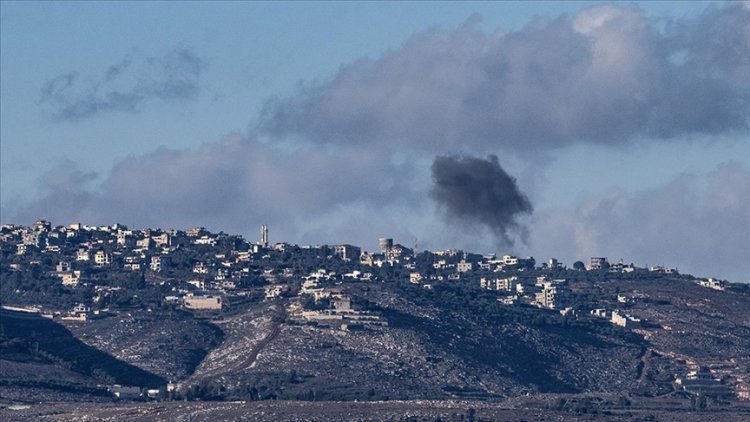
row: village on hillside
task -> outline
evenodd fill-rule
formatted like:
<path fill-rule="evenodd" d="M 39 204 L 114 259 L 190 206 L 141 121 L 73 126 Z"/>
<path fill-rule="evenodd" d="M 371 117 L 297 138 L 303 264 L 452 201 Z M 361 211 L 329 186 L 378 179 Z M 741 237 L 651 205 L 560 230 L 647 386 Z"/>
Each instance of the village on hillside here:
<path fill-rule="evenodd" d="M 496 303 L 508 307 L 536 308 L 571 319 L 607 321 L 614 327 L 647 336 L 650 330 L 672 330 L 634 311 L 634 304 L 649 299 L 648 295 L 634 292 L 593 299 L 582 280 L 606 281 L 608 277 L 684 277 L 696 285 L 720 292 L 730 284 L 724 281 L 681 276 L 676 269 L 662 266 L 643 268 L 598 257 L 572 263 L 570 267 L 553 258 L 540 263 L 531 257 L 484 255 L 456 250 L 416 251 L 386 238 L 379 239 L 379 250 L 370 252 L 349 244 L 325 245 L 299 245 L 269 242 L 269 228 L 262 224 L 258 242 L 250 242 L 237 235 L 210 232 L 201 226 L 187 230 L 131 229 L 123 225 L 91 226 L 76 223 L 65 226 L 55 226 L 41 219 L 29 227 L 6 224 L 0 227 L 0 260 L 3 280 L 0 297 L 4 310 L 34 313 L 50 319 L 80 324 L 110 315 L 126 315 L 134 308 L 160 309 L 169 308 L 179 309 L 208 317 L 229 313 L 239 304 L 255 301 L 285 301 L 284 316 L 289 323 L 310 325 L 326 330 L 346 331 L 388 326 L 389 319 L 352 296 L 348 286 L 371 283 L 398 283 L 427 292 L 445 285 L 458 285 L 496 295 Z M 688 391 L 750 399 L 750 388 L 745 380 L 731 371 L 712 371 L 700 362 L 692 361 L 683 374 L 675 374 L 674 387 Z M 158 397 L 158 390 L 147 392 L 118 386 L 112 392 L 119 397 L 147 394 Z M 721 376 L 735 376 L 730 386 Z M 571 276 L 580 282 L 571 284 Z M 175 385 L 164 386 L 171 391 Z"/>

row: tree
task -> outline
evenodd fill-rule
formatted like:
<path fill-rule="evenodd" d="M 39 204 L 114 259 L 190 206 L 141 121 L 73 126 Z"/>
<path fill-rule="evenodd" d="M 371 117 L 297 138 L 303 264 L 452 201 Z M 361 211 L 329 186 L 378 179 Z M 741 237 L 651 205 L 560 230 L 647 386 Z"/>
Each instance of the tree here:
<path fill-rule="evenodd" d="M 703 410 L 707 409 L 708 405 L 707 400 L 707 396 L 703 394 L 701 394 L 698 400 L 698 408 L 701 410 Z"/>
<path fill-rule="evenodd" d="M 585 264 L 581 261 L 576 261 L 575 263 L 574 261 L 573 268 L 576 270 L 580 271 L 585 270 Z"/>

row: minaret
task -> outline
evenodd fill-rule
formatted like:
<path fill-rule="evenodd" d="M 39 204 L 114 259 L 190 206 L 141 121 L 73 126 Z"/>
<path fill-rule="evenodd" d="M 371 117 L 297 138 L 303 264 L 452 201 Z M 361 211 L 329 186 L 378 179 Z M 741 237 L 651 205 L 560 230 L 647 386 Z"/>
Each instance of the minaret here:
<path fill-rule="evenodd" d="M 268 245 L 268 227 L 266 224 L 262 224 L 260 232 L 261 232 L 261 246 L 267 249 Z"/>

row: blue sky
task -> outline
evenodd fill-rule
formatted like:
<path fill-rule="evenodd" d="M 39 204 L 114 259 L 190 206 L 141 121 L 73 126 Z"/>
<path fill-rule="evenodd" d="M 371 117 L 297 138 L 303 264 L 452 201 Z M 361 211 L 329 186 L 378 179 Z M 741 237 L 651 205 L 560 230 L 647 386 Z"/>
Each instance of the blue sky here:
<path fill-rule="evenodd" d="M 0 7 L 0 197 L 3 222 L 28 223 L 43 216 L 63 225 L 75 220 L 105 223 L 115 219 L 129 225 L 198 225 L 253 236 L 261 222 L 271 223 L 273 240 L 316 243 L 353 242 L 373 249 L 377 236 L 387 234 L 428 248 L 460 247 L 575 259 L 604 254 L 634 262 L 669 265 L 750 282 L 750 264 L 710 265 L 695 263 L 706 252 L 750 263 L 748 209 L 736 199 L 744 196 L 750 160 L 747 108 L 714 115 L 701 110 L 701 94 L 708 109 L 747 104 L 741 60 L 727 63 L 708 54 L 704 47 L 746 49 L 750 41 L 727 47 L 735 35 L 710 30 L 727 18 L 748 37 L 747 9 L 737 3 L 681 2 L 602 3 L 596 2 L 366 2 L 273 2 L 1 2 Z M 584 96 L 573 102 L 593 117 L 543 130 L 535 142 L 504 139 L 536 128 L 499 122 L 506 129 L 452 125 L 445 131 L 456 139 L 432 142 L 413 99 L 364 105 L 374 93 L 353 84 L 360 79 L 388 89 L 393 72 L 433 69 L 415 61 L 433 57 L 430 49 L 442 42 L 454 54 L 478 54 L 460 69 L 444 66 L 444 72 L 460 72 L 476 60 L 491 60 L 477 46 L 534 63 L 530 52 L 515 52 L 531 41 L 604 18 L 604 29 L 584 35 L 626 49 L 611 80 L 601 75 L 579 81 L 559 68 L 567 83 L 601 83 L 602 96 Z M 437 154 L 496 155 L 534 205 L 534 214 L 519 217 L 515 245 L 501 244 L 480 225 L 449 219 L 430 198 L 430 165 Z M 695 95 L 662 93 L 681 114 L 643 118 L 642 106 L 660 83 L 621 85 L 627 77 L 648 77 L 654 57 L 669 49 L 669 60 L 680 60 L 669 43 L 684 41 L 699 65 L 721 75 L 720 88 Z M 702 208 L 682 213 L 692 236 L 680 238 L 664 216 L 639 214 L 648 195 L 678 195 L 669 202 Z M 595 115 L 612 103 L 637 97 L 633 121 L 623 118 L 623 129 L 605 127 Z M 553 108 L 520 96 L 502 106 L 528 106 L 532 113 L 566 113 L 567 96 L 577 96 L 573 87 L 551 92 Z M 441 86 L 438 74 L 432 94 L 417 96 L 426 109 L 442 112 L 458 85 Z M 631 233 L 642 222 L 651 222 L 648 239 L 654 246 L 646 249 Z M 375 129 L 356 126 L 373 111 L 383 124 Z M 711 218 L 731 222 L 741 227 L 723 235 Z M 509 82 L 502 86 L 490 83 L 484 89 L 532 89 Z M 465 84 L 471 77 L 449 73 L 448 83 Z M 716 199 L 711 183 L 731 187 Z M 552 50 L 542 63 L 555 76 Z M 353 103 L 328 103 L 332 95 Z M 676 84 L 674 90 L 689 91 L 695 86 Z M 407 121 L 388 122 L 395 112 Z M 619 96 L 630 87 L 641 94 Z M 206 172 L 195 180 L 180 175 Z M 400 88 L 416 79 L 406 74 Z M 480 93 L 477 101 L 495 101 Z M 576 121 L 580 113 L 572 113 L 566 121 Z M 687 240 L 704 246 L 685 247 Z"/>

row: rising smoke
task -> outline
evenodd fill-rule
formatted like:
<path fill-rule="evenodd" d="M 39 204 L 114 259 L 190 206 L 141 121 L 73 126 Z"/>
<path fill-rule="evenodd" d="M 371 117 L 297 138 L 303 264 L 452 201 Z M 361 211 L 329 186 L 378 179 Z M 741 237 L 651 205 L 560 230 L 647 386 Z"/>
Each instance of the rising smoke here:
<path fill-rule="evenodd" d="M 528 199 L 519 189 L 514 178 L 500 166 L 497 155 L 489 155 L 486 159 L 468 156 L 440 156 L 435 159 L 431 167 L 433 182 L 431 196 L 445 212 L 448 218 L 472 224 L 479 223 L 488 226 L 499 240 L 509 245 L 513 243 L 510 233 L 519 229 L 518 216 L 531 213 L 533 209 Z"/>

